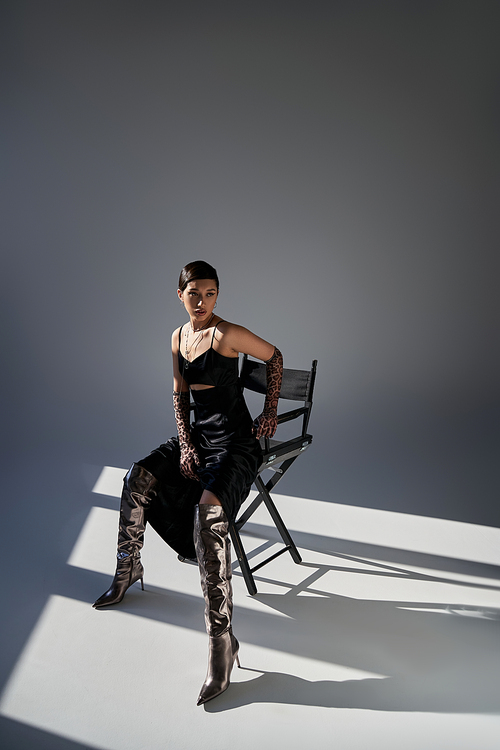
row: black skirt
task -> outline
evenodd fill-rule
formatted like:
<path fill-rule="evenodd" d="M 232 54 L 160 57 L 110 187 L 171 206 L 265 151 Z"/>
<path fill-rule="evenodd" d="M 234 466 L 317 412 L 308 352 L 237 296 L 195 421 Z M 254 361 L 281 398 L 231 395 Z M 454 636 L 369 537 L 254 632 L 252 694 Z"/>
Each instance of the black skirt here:
<path fill-rule="evenodd" d="M 146 520 L 173 549 L 185 557 L 194 557 L 193 530 L 194 507 L 199 501 L 203 490 L 209 490 L 219 499 L 229 519 L 234 519 L 241 505 L 248 495 L 261 462 L 261 450 L 259 442 L 252 434 L 252 420 L 238 384 L 192 391 L 195 407 L 195 421 L 191 428 L 191 435 L 201 461 L 201 466 L 198 471 L 199 481 L 187 479 L 180 473 L 180 451 L 177 437 L 173 438 L 158 447 L 146 458 L 138 462 L 158 480 L 158 489 L 156 497 L 146 511 Z"/>

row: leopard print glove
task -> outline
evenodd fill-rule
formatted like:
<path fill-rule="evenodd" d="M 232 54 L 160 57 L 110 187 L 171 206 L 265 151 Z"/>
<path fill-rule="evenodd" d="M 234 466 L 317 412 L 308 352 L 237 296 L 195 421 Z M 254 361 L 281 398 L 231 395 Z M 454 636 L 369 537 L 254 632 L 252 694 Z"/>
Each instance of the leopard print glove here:
<path fill-rule="evenodd" d="M 201 464 L 195 447 L 192 442 L 189 429 L 189 406 L 190 400 L 189 391 L 184 392 L 173 392 L 173 404 L 178 433 L 181 456 L 180 459 L 180 470 L 182 475 L 186 478 L 199 481 L 197 474 L 197 469 Z"/>
<path fill-rule="evenodd" d="M 181 456 L 180 461 L 180 470 L 182 475 L 186 478 L 198 481 L 200 481 L 197 475 L 197 469 L 201 464 L 195 447 L 192 443 L 188 444 L 182 443 L 180 445 Z"/>
<path fill-rule="evenodd" d="M 283 373 L 283 358 L 279 349 L 275 347 L 274 354 L 266 363 L 267 392 L 263 411 L 260 416 L 255 419 L 254 424 L 254 433 L 257 439 L 263 436 L 271 437 L 275 434 L 278 424 L 277 413 L 277 409 Z"/>

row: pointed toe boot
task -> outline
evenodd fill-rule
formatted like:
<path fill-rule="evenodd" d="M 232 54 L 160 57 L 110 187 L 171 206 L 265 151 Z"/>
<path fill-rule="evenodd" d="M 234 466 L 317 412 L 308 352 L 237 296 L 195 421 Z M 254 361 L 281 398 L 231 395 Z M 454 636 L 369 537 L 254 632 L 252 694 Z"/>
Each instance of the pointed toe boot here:
<path fill-rule="evenodd" d="M 209 636 L 209 654 L 207 675 L 198 698 L 197 705 L 203 704 L 219 695 L 229 687 L 231 673 L 235 660 L 239 663 L 238 655 L 239 645 L 232 632 L 231 623 L 233 604 L 232 598 L 230 542 L 228 532 L 228 520 L 222 507 L 217 505 L 199 504 L 195 510 L 194 540 L 200 572 L 201 584 L 205 601 L 205 619 L 207 632 Z"/>
<path fill-rule="evenodd" d="M 100 597 L 94 602 L 93 607 L 98 608 L 115 604 L 121 602 L 127 589 L 136 582 L 140 580 L 142 589 L 144 591 L 143 578 L 144 571 L 140 559 L 140 555 L 137 551 L 131 555 L 120 551 L 117 555 L 118 560 L 115 575 L 109 589 Z"/>
<path fill-rule="evenodd" d="M 156 492 L 157 481 L 153 475 L 141 466 L 134 463 L 125 478 L 121 500 L 118 539 L 117 565 L 114 577 L 109 589 L 92 604 L 96 608 L 100 608 L 121 602 L 128 588 L 135 582 L 140 580 L 144 591 L 143 578 L 144 571 L 140 558 L 140 551 L 144 543 L 145 520 L 145 512 Z"/>
<path fill-rule="evenodd" d="M 228 688 L 230 683 L 230 676 L 235 660 L 239 667 L 239 660 L 238 656 L 239 646 L 238 642 L 230 630 L 222 635 L 209 637 L 209 654 L 207 674 L 196 704 L 201 705 L 218 696 Z"/>

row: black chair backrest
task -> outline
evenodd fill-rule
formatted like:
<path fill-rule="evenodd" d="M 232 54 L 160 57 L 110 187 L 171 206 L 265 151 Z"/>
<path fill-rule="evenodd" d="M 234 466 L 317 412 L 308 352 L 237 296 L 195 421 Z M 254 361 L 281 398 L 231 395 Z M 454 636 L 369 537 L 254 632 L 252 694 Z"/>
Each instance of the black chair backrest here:
<path fill-rule="evenodd" d="M 279 399 L 285 399 L 304 402 L 306 408 L 300 412 L 304 417 L 303 432 L 307 429 L 312 402 L 316 371 L 317 360 L 313 360 L 311 370 L 299 370 L 287 368 L 283 368 L 283 376 Z M 240 381 L 241 387 L 260 394 L 266 394 L 266 367 L 265 363 L 249 360 L 247 355 L 244 354 L 240 372 Z M 295 416 L 299 416 L 299 410 Z"/>
<path fill-rule="evenodd" d="M 281 388 L 280 393 L 280 398 L 298 401 L 312 401 L 312 396 L 316 367 L 316 361 L 314 361 L 311 370 L 300 370 L 284 368 Z M 266 364 L 249 360 L 246 354 L 244 355 L 241 368 L 240 377 L 241 386 L 257 393 L 266 394 Z"/>

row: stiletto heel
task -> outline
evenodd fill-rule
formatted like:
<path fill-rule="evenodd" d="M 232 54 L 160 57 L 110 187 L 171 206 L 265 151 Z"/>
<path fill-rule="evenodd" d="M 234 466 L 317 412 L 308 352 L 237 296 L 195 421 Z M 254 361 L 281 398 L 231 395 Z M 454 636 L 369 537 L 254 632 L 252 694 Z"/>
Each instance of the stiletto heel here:
<path fill-rule="evenodd" d="M 124 553 L 119 553 L 115 575 L 110 587 L 93 605 L 94 608 L 100 608 L 121 602 L 128 588 L 140 580 L 143 591 L 143 567 L 140 560 L 140 555 L 137 550 L 131 555 Z"/>
<path fill-rule="evenodd" d="M 121 602 L 128 588 L 139 580 L 144 591 L 143 577 L 144 571 L 140 558 L 140 551 L 143 545 L 145 526 L 145 510 L 150 504 L 152 499 L 156 494 L 157 481 L 153 475 L 138 464 L 134 464 L 125 478 L 120 508 L 120 515 L 116 572 L 110 587 L 93 605 L 96 609 Z"/>
<path fill-rule="evenodd" d="M 239 656 L 240 655 L 236 654 L 236 663 L 238 668 L 242 668 L 241 667 Z"/>
<path fill-rule="evenodd" d="M 236 660 L 238 664 L 239 643 L 232 633 L 231 624 L 233 604 L 232 600 L 230 544 L 228 532 L 228 521 L 222 506 L 203 504 L 195 507 L 195 525 L 194 538 L 200 572 L 202 588 L 205 600 L 205 617 L 207 632 L 209 636 L 209 654 L 207 675 L 198 698 L 197 705 L 203 704 L 219 695 L 229 687 L 231 671 Z"/>

